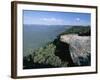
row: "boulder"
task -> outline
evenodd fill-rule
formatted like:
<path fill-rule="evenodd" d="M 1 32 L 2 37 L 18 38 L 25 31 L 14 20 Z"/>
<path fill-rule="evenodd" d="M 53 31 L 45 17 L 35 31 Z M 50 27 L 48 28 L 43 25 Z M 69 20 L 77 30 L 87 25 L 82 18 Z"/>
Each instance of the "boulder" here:
<path fill-rule="evenodd" d="M 76 34 L 68 34 L 64 35 L 61 35 L 60 37 L 60 41 L 64 42 L 65 43 L 69 44 L 69 48 L 71 57 L 73 61 L 73 63 L 79 66 L 89 66 L 91 62 L 91 37 L 89 36 L 80 36 Z"/>

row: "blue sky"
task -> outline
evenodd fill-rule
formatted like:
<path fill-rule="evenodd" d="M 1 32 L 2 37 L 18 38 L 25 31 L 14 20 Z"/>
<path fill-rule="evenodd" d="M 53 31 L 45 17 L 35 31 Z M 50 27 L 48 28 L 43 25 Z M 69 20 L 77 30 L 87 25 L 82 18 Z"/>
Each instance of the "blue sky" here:
<path fill-rule="evenodd" d="M 50 25 L 90 25 L 91 23 L 91 14 L 87 13 L 82 13 L 68 12 L 58 12 L 44 11 L 36 11 L 32 10 L 34 11 L 28 10 L 23 10 L 23 21 L 24 19 L 23 23 L 26 24 L 35 24 Z"/>

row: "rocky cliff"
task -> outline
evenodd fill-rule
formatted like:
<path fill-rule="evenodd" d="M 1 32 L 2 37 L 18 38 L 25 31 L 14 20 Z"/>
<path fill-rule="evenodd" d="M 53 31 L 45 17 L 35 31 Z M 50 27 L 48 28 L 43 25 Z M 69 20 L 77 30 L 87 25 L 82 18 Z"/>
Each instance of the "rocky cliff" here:
<path fill-rule="evenodd" d="M 91 52 L 91 47 L 90 49 L 91 45 L 91 40 L 90 36 L 79 36 L 76 34 L 68 34 L 66 35 L 61 35 L 60 37 L 60 41 L 65 43 L 68 44 L 69 44 L 69 49 L 72 61 L 73 61 L 73 63 L 79 66 L 86 66 L 90 65 L 91 61 L 91 56 L 90 58 Z"/>
<path fill-rule="evenodd" d="M 76 34 L 64 34 L 66 35 L 61 35 L 52 42 L 48 44 L 44 47 L 41 47 L 33 52 L 33 54 L 28 55 L 30 56 L 24 57 L 24 69 L 39 68 L 49 68 L 50 66 L 50 68 L 54 67 L 52 68 L 57 67 L 67 67 L 82 66 L 90 66 L 91 64 L 90 65 L 91 61 L 91 37 L 89 36 L 80 36 Z"/>

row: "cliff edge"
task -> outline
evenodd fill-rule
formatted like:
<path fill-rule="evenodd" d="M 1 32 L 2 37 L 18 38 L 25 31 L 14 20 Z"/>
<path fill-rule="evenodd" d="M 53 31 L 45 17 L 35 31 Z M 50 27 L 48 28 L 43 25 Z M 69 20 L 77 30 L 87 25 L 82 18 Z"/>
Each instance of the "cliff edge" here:
<path fill-rule="evenodd" d="M 90 36 L 80 36 L 76 34 L 69 34 L 65 35 L 61 35 L 60 37 L 60 41 L 65 43 L 69 44 L 69 49 L 72 60 L 74 64 L 81 66 L 85 66 L 88 65 L 86 66 L 90 65 L 91 59 L 90 60 L 91 51 L 91 47 L 90 49 L 91 45 L 91 40 Z"/>

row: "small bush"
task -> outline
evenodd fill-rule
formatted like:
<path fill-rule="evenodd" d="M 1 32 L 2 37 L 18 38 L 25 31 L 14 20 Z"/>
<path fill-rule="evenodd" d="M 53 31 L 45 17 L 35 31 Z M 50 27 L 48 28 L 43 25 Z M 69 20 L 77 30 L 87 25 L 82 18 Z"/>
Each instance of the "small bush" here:
<path fill-rule="evenodd" d="M 59 57 L 55 55 L 55 52 L 56 46 L 52 44 L 49 44 L 44 47 L 42 47 L 34 51 L 33 55 L 32 53 L 33 57 L 33 61 L 34 63 L 47 64 L 55 66 L 60 66 L 61 65 L 61 61 Z"/>

